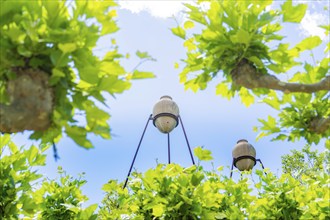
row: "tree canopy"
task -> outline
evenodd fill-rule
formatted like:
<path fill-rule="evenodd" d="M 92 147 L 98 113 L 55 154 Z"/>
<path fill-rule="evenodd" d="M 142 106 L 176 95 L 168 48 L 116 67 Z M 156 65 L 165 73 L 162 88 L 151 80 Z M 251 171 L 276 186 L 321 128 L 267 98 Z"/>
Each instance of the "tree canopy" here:
<path fill-rule="evenodd" d="M 107 139 L 110 139 L 109 113 L 101 108 L 97 102 L 105 105 L 105 93 L 112 95 L 119 94 L 130 88 L 132 79 L 153 78 L 154 74 L 150 72 L 142 72 L 135 68 L 131 71 L 125 70 L 120 61 L 129 57 L 118 53 L 118 46 L 113 38 L 108 46 L 109 50 L 103 58 L 97 57 L 93 52 L 100 37 L 119 31 L 116 21 L 117 12 L 114 8 L 117 4 L 113 1 L 92 2 L 88 1 L 22 1 L 18 2 L 10 1 L 1 1 L 1 16 L 1 37 L 0 94 L 0 131 L 12 133 L 28 130 L 35 131 L 29 138 L 40 140 L 45 143 L 58 142 L 64 133 L 75 141 L 75 143 L 85 148 L 93 148 L 92 143 L 86 138 L 89 132 Z M 143 60 L 153 60 L 147 53 L 138 51 L 136 55 Z"/>
<path fill-rule="evenodd" d="M 330 137 L 330 77 L 329 73 L 330 63 L 329 53 L 330 47 L 329 41 L 324 45 L 319 36 L 309 36 L 295 45 L 290 45 L 280 31 L 285 23 L 299 23 L 306 14 L 307 4 L 298 4 L 294 5 L 292 1 L 286 1 L 277 9 L 272 5 L 272 1 L 257 2 L 253 1 L 198 1 L 197 4 L 186 3 L 188 19 L 183 25 L 172 28 L 172 32 L 183 39 L 186 50 L 186 56 L 183 70 L 180 74 L 180 80 L 186 88 L 195 91 L 205 89 L 211 80 L 219 82 L 216 89 L 217 94 L 229 99 L 238 95 L 246 106 L 250 106 L 258 99 L 279 111 L 277 118 L 270 116 L 266 119 L 260 119 L 261 125 L 255 129 L 261 131 L 258 138 L 268 135 L 276 135 L 273 140 L 286 140 L 293 141 L 298 140 L 302 137 L 310 143 L 319 143 L 320 139 Z M 323 58 L 312 63 L 301 58 L 302 52 L 309 51 L 312 55 L 312 50 L 318 46 L 325 46 Z M 330 25 L 321 25 L 321 26 L 329 39 Z M 288 78 L 287 82 L 281 80 L 283 74 Z"/>

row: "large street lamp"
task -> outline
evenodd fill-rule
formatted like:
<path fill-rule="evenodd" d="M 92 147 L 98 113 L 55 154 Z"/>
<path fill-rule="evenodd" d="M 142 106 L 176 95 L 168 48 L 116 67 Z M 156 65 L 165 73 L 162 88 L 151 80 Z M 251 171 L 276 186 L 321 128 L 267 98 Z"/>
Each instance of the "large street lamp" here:
<path fill-rule="evenodd" d="M 174 128 L 178 126 L 179 122 L 180 122 L 189 151 L 192 162 L 195 166 L 195 163 L 189 143 L 182 121 L 181 117 L 180 117 L 178 105 L 173 101 L 171 97 L 166 95 L 161 97 L 159 101 L 155 104 L 153 108 L 153 113 L 149 117 L 146 124 L 141 137 L 136 151 L 134 156 L 123 188 L 125 188 L 127 184 L 132 169 L 140 147 L 145 133 L 148 126 L 150 120 L 152 120 L 155 127 L 157 127 L 160 132 L 167 134 L 168 144 L 168 163 L 171 164 L 170 145 L 170 133 Z"/>

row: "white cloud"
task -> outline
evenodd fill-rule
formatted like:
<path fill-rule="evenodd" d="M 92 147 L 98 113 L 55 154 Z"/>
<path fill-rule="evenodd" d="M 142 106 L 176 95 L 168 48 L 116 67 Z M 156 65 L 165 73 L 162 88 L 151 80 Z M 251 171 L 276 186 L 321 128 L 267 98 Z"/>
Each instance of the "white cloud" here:
<path fill-rule="evenodd" d="M 309 11 L 307 11 L 305 16 L 301 22 L 299 28 L 302 32 L 303 35 L 308 36 L 318 36 L 323 40 L 325 40 L 326 36 L 325 34 L 325 30 L 317 26 L 322 25 L 326 25 L 329 23 L 329 19 L 326 15 L 318 13 L 312 13 Z"/>
<path fill-rule="evenodd" d="M 129 10 L 133 13 L 141 13 L 139 12 L 145 11 L 149 12 L 152 16 L 162 18 L 168 18 L 174 16 L 176 16 L 180 11 L 184 10 L 183 1 L 179 1 L 173 0 L 172 1 L 166 0 L 150 1 L 130 0 L 123 0 L 118 2 L 121 8 Z"/>

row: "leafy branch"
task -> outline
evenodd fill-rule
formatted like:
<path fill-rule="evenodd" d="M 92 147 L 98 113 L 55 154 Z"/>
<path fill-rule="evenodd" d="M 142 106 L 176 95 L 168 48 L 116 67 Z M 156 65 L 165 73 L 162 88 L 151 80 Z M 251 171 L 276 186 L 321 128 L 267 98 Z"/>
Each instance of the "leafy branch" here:
<path fill-rule="evenodd" d="M 330 114 L 327 111 L 329 104 L 324 97 L 330 92 L 330 59 L 327 55 L 330 49 L 330 44 L 321 40 L 320 36 L 308 36 L 294 45 L 290 42 L 285 42 L 285 37 L 279 32 L 286 23 L 300 23 L 306 14 L 307 4 L 293 4 L 292 0 L 273 4 L 281 4 L 280 7 L 272 7 L 272 1 L 218 1 L 206 0 L 202 2 L 209 5 L 203 8 L 202 3 L 192 4 L 185 4 L 187 9 L 186 13 L 188 18 L 184 24 L 171 29 L 173 34 L 183 39 L 186 50 L 186 57 L 183 61 L 185 65 L 180 74 L 180 82 L 184 84 L 185 89 L 190 89 L 194 91 L 204 90 L 212 80 L 219 80 L 215 93 L 229 99 L 237 95 L 247 107 L 259 100 L 273 108 L 280 111 L 278 119 L 273 119 L 271 124 L 278 124 L 278 127 L 261 126 L 263 131 L 258 135 L 257 139 L 266 135 L 283 132 L 283 129 L 290 131 L 288 135 L 282 134 L 274 139 L 283 140 L 287 138 L 291 141 L 304 137 L 308 143 L 318 143 L 321 138 L 327 138 L 330 136 L 328 118 Z M 326 47 L 324 57 L 317 61 L 313 55 L 313 66 L 302 59 L 303 52 L 324 46 L 324 42 Z M 330 29 L 329 24 L 319 25 L 329 37 Z M 283 73 L 289 77 L 287 81 L 280 80 Z M 323 109 L 316 113 L 315 109 Z"/>
<path fill-rule="evenodd" d="M 93 50 L 101 36 L 111 34 L 119 30 L 116 19 L 117 14 L 114 1 L 104 1 L 96 2 L 75 0 L 70 2 L 60 1 L 20 1 L 19 3 L 11 1 L 1 1 L 0 24 L 0 41 L 1 45 L 0 56 L 1 61 L 0 68 L 0 131 L 10 133 L 28 130 L 35 131 L 29 138 L 40 140 L 44 143 L 58 142 L 64 133 L 72 139 L 79 145 L 88 148 L 93 148 L 92 143 L 87 139 L 87 135 L 91 133 L 106 138 L 110 138 L 109 113 L 98 107 L 97 102 L 105 104 L 105 92 L 113 96 L 129 89 L 131 85 L 131 79 L 141 79 L 154 77 L 154 73 L 138 71 L 134 68 L 133 76 L 127 77 L 128 73 L 121 64 L 124 55 L 118 53 L 118 47 L 115 40 L 111 40 L 112 47 L 103 58 L 97 57 Z M 140 53 L 147 60 L 153 60 L 148 54 Z M 78 113 L 82 113 L 84 117 L 77 117 Z"/>
<path fill-rule="evenodd" d="M 243 59 L 231 72 L 232 79 L 235 84 L 251 89 L 263 88 L 267 89 L 278 90 L 286 93 L 295 92 L 299 92 L 312 93 L 324 90 L 329 91 L 330 89 L 330 75 L 326 76 L 320 81 L 316 83 L 311 84 L 297 83 L 291 83 L 283 82 L 273 75 L 269 74 L 265 74 L 258 71 L 253 64 L 246 59 Z"/>

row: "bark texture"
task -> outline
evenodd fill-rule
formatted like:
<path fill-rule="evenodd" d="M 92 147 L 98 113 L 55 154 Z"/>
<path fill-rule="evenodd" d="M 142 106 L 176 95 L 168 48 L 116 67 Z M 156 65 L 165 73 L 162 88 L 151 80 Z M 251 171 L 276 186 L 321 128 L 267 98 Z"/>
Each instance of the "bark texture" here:
<path fill-rule="evenodd" d="M 244 58 L 231 72 L 232 79 L 235 84 L 245 87 L 249 89 L 261 88 L 265 88 L 274 90 L 278 90 L 287 93 L 296 92 L 311 93 L 323 90 L 330 91 L 330 75 L 324 77 L 324 79 L 317 83 L 311 84 L 293 83 L 289 83 L 281 81 L 274 76 L 269 74 L 265 74 L 258 72 L 254 65 L 250 63 Z"/>
<path fill-rule="evenodd" d="M 310 130 L 318 134 L 321 134 L 327 131 L 330 127 L 330 117 L 325 118 L 323 117 L 324 118 L 319 118 L 312 120 L 310 128 Z"/>
<path fill-rule="evenodd" d="M 0 131 L 8 133 L 19 132 L 26 130 L 42 131 L 48 129 L 51 123 L 51 116 L 53 109 L 53 103 L 54 95 L 53 88 L 48 83 L 50 75 L 40 70 L 30 69 L 18 69 L 16 72 L 17 77 L 13 80 L 9 80 L 7 83 L 7 93 L 9 97 L 9 105 L 0 104 Z"/>

